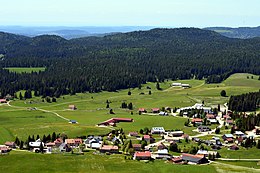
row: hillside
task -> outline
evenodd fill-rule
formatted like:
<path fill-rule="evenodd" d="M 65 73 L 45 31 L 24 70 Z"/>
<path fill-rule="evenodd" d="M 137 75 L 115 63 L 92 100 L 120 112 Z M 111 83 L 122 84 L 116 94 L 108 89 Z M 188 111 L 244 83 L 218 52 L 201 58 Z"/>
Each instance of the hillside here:
<path fill-rule="evenodd" d="M 247 40 L 227 38 L 215 32 L 193 28 L 179 28 L 177 29 L 153 29 L 149 31 L 137 31 L 128 33 L 111 35 L 102 37 L 90 37 L 68 40 L 58 36 L 46 35 L 31 38 L 27 37 L 4 33 L 0 33 L 0 42 L 5 43 L 0 45 L 0 52 L 4 57 L 0 63 L 0 67 L 46 67 L 45 71 L 40 73 L 24 74 L 15 74 L 5 70 L 0 70 L 0 87 L 1 95 L 11 94 L 18 90 L 25 89 L 37 90 L 42 95 L 59 96 L 62 94 L 73 94 L 77 92 L 98 92 L 103 90 L 110 91 L 140 86 L 142 84 L 148 82 L 163 81 L 167 79 L 187 79 L 194 78 L 199 79 L 208 78 L 207 83 L 214 83 L 223 81 L 231 74 L 238 72 L 246 72 L 256 74 L 260 74 L 260 39 L 247 39 Z"/>
<path fill-rule="evenodd" d="M 221 27 L 215 27 L 205 28 L 205 29 L 217 32 L 223 35 L 224 36 L 232 38 L 238 38 L 245 39 L 249 38 L 260 37 L 260 26 L 256 27 L 241 27 L 237 28 Z"/>

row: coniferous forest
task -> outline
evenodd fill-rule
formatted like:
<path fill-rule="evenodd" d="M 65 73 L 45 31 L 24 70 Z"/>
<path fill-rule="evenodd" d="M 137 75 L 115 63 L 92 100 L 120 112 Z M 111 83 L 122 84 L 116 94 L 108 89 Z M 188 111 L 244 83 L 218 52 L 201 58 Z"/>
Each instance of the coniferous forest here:
<path fill-rule="evenodd" d="M 260 91 L 258 92 L 254 92 L 240 95 L 236 96 L 231 96 L 229 102 L 229 109 L 233 111 L 243 112 L 248 111 L 254 111 L 258 108 L 260 107 Z"/>
<path fill-rule="evenodd" d="M 13 95 L 16 91 L 23 90 L 34 90 L 38 95 L 45 96 L 53 96 L 58 97 L 64 94 L 74 94 L 77 92 L 98 92 L 103 90 L 112 91 L 133 87 L 137 87 L 146 82 L 161 82 L 167 79 L 188 79 L 192 78 L 201 79 L 206 79 L 206 83 L 217 83 L 223 81 L 233 73 L 242 72 L 252 73 L 258 75 L 260 74 L 260 38 L 246 39 L 246 40 L 230 38 L 225 37 L 215 32 L 193 28 L 180 28 L 176 29 L 155 29 L 148 31 L 139 31 L 127 33 L 122 33 L 101 37 L 89 37 L 67 40 L 61 37 L 48 35 L 38 36 L 33 38 L 5 33 L 0 33 L 0 92 L 2 97 L 8 94 Z M 46 71 L 20 74 L 3 69 L 6 67 L 46 67 Z"/>

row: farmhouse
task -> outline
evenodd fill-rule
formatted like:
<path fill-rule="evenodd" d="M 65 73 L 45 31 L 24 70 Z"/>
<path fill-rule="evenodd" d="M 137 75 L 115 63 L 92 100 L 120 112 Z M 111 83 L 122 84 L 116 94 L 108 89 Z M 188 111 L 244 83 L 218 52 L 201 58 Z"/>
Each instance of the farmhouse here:
<path fill-rule="evenodd" d="M 141 151 L 142 150 L 141 146 L 143 145 L 139 144 L 133 144 L 133 149 L 136 151 Z"/>
<path fill-rule="evenodd" d="M 141 113 L 147 113 L 146 109 L 144 108 L 140 108 L 137 110 Z"/>
<path fill-rule="evenodd" d="M 144 152 L 135 152 L 134 155 L 133 159 L 136 160 L 150 160 L 151 159 L 151 155 L 150 151 L 146 151 Z"/>
<path fill-rule="evenodd" d="M 199 132 L 207 132 L 212 130 L 207 126 L 199 126 L 198 129 Z"/>
<path fill-rule="evenodd" d="M 163 127 L 152 127 L 151 132 L 153 134 L 161 134 L 165 133 L 165 131 Z"/>
<path fill-rule="evenodd" d="M 199 118 L 193 118 L 191 122 L 194 126 L 202 125 L 203 120 Z"/>
<path fill-rule="evenodd" d="M 199 164 L 208 163 L 208 158 L 207 160 L 204 156 L 196 155 L 195 155 L 184 153 L 183 152 L 182 157 L 183 161 L 185 161 L 192 164 Z"/>
<path fill-rule="evenodd" d="M 69 105 L 69 109 L 72 110 L 76 110 L 78 108 L 74 105 Z"/>
<path fill-rule="evenodd" d="M 147 142 L 153 143 L 154 141 L 154 139 L 149 135 L 144 135 L 142 139 L 146 141 Z"/>
<path fill-rule="evenodd" d="M 11 142 L 7 141 L 6 143 L 5 141 L 5 146 L 9 147 L 10 148 L 16 148 L 16 144 L 13 142 Z"/>
<path fill-rule="evenodd" d="M 118 146 L 108 145 L 104 145 L 100 148 L 100 152 L 103 153 L 107 153 L 105 152 L 112 153 L 118 153 L 119 151 L 119 150 Z"/>
<path fill-rule="evenodd" d="M 41 145 L 41 143 L 43 147 L 44 145 L 43 141 L 42 143 L 40 139 L 39 139 L 34 142 L 29 142 L 29 146 L 33 148 L 39 148 Z"/>
<path fill-rule="evenodd" d="M 129 132 L 128 136 L 131 137 L 138 137 L 138 135 L 139 137 L 138 132 Z"/>
<path fill-rule="evenodd" d="M 152 109 L 152 113 L 159 113 L 160 111 L 160 109 L 158 108 L 152 108 L 151 111 Z"/>
<path fill-rule="evenodd" d="M 233 143 L 234 139 L 234 136 L 231 134 L 226 134 L 222 136 L 223 140 L 229 143 Z"/>
<path fill-rule="evenodd" d="M 158 151 L 153 153 L 151 157 L 154 159 L 165 159 L 169 160 L 173 157 L 168 153 L 168 150 L 166 149 L 161 149 L 163 150 L 158 150 Z"/>
<path fill-rule="evenodd" d="M 161 111 L 159 114 L 161 116 L 168 116 L 168 113 L 166 112 Z"/>
<path fill-rule="evenodd" d="M 168 135 L 174 137 L 180 137 L 184 135 L 184 132 L 182 131 L 174 131 L 170 132 L 167 132 Z"/>
<path fill-rule="evenodd" d="M 179 86 L 179 87 L 183 84 L 179 83 L 172 83 L 171 87 L 172 86 L 176 87 Z"/>
<path fill-rule="evenodd" d="M 82 139 L 65 139 L 65 144 L 69 145 L 70 147 L 74 146 L 75 147 L 80 146 L 78 145 L 82 144 Z"/>
<path fill-rule="evenodd" d="M 112 118 L 110 119 L 105 121 L 98 124 L 98 126 L 103 125 L 105 126 L 112 125 L 112 126 L 116 124 L 116 123 L 123 122 L 133 122 L 133 119 L 131 118 Z"/>
<path fill-rule="evenodd" d="M 0 99 L 0 103 L 7 103 L 7 100 L 5 99 Z"/>
<path fill-rule="evenodd" d="M 0 146 L 0 154 L 7 154 L 9 150 L 8 149 L 6 146 L 2 146 L 4 147 Z"/>

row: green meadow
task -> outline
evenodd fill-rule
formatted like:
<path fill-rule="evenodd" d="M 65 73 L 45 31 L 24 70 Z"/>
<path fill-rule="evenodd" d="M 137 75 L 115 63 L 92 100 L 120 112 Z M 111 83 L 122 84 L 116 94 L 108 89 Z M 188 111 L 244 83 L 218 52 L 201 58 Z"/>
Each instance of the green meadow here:
<path fill-rule="evenodd" d="M 0 104 L 0 145 L 6 141 L 14 141 L 16 136 L 25 141 L 29 135 L 48 135 L 54 132 L 67 134 L 70 138 L 86 135 L 103 135 L 108 133 L 112 129 L 101 127 L 95 125 L 112 117 L 133 118 L 135 122 L 129 123 L 118 123 L 116 128 L 123 128 L 126 133 L 133 131 L 138 131 L 142 128 L 146 127 L 151 128 L 155 126 L 162 126 L 166 129 L 176 129 L 181 130 L 190 135 L 197 135 L 192 131 L 195 127 L 185 127 L 184 123 L 187 119 L 180 117 L 151 115 L 151 108 L 173 107 L 193 106 L 195 103 L 204 101 L 206 106 L 213 106 L 226 103 L 230 97 L 220 97 L 221 90 L 225 90 L 228 96 L 251 92 L 258 91 L 260 87 L 260 82 L 257 76 L 250 74 L 234 74 L 220 84 L 205 84 L 205 80 L 194 80 L 166 81 L 160 84 L 161 90 L 156 90 L 156 83 L 148 83 L 143 85 L 141 89 L 135 88 L 130 89 L 132 95 L 128 95 L 128 90 L 121 90 L 117 92 L 83 93 L 78 93 L 72 96 L 67 95 L 61 97 L 54 103 L 43 102 L 40 97 L 36 97 L 26 100 L 20 100 L 16 99 L 10 102 L 10 105 L 4 104 Z M 20 172 L 21 169 L 27 172 L 35 172 L 41 170 L 48 172 L 126 172 L 152 172 L 154 169 L 157 172 L 172 172 L 172 170 L 179 172 L 216 172 L 222 168 L 219 164 L 215 164 L 200 166 L 192 166 L 174 165 L 157 161 L 153 163 L 144 163 L 135 161 L 125 160 L 123 156 L 117 155 L 110 156 L 100 155 L 96 155 L 91 152 L 87 153 L 83 156 L 75 155 L 44 155 L 31 153 L 20 151 L 14 151 L 6 156 L 0 156 L 0 172 Z M 253 148 L 246 151 L 242 150 L 238 152 L 234 153 L 223 148 L 220 153 L 223 158 L 239 158 L 246 154 L 250 158 L 258 158 L 257 149 Z M 178 82 L 190 84 L 192 88 L 186 89 L 170 86 L 174 82 Z M 130 110 L 120 108 L 122 102 L 133 103 L 133 116 Z M 65 118 L 78 121 L 78 124 L 70 124 L 65 120 L 57 116 L 57 114 Z M 145 108 L 149 114 L 138 115 L 138 108 Z M 72 104 L 76 105 L 78 110 L 69 110 L 68 106 Z M 109 114 L 109 109 L 113 109 L 114 115 Z M 110 103 L 108 108 L 106 108 L 107 104 L 107 99 Z M 233 169 L 241 170 L 241 166 Z M 151 95 L 148 94 L 151 89 Z M 12 163 L 11 167 L 8 163 Z"/>
<path fill-rule="evenodd" d="M 6 69 L 10 71 L 10 72 L 23 73 L 30 73 L 34 72 L 45 71 L 45 67 L 27 67 L 29 68 L 21 67 L 10 67 L 8 68 L 4 68 Z"/>

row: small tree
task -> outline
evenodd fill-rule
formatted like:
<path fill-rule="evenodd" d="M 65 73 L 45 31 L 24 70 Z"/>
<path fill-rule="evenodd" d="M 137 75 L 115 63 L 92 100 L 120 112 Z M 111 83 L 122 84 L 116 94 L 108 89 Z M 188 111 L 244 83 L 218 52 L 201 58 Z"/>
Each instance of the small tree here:
<path fill-rule="evenodd" d="M 25 142 L 21 141 L 19 146 L 20 150 L 22 150 L 24 145 L 24 143 Z"/>
<path fill-rule="evenodd" d="M 19 94 L 19 99 L 22 100 L 23 100 L 23 97 L 21 91 Z"/>
<path fill-rule="evenodd" d="M 57 133 L 53 132 L 52 137 L 51 141 L 52 140 L 53 143 L 56 139 L 56 134 Z"/>
<path fill-rule="evenodd" d="M 128 93 L 129 97 L 131 95 L 131 91 L 129 89 Z"/>
<path fill-rule="evenodd" d="M 226 91 L 224 90 L 223 89 L 220 93 L 220 94 L 222 97 L 226 97 Z"/>
<path fill-rule="evenodd" d="M 178 152 L 179 151 L 178 146 L 176 142 L 174 142 L 170 144 L 169 149 L 170 151 L 174 152 Z"/>
<path fill-rule="evenodd" d="M 217 127 L 215 131 L 216 134 L 219 134 L 220 132 L 220 128 Z"/>
<path fill-rule="evenodd" d="M 260 149 L 260 140 L 258 140 L 256 147 L 258 149 Z"/>
<path fill-rule="evenodd" d="M 131 110 L 133 109 L 133 105 L 131 101 L 128 105 L 128 109 Z"/>
<path fill-rule="evenodd" d="M 40 144 L 40 152 L 43 153 L 44 152 L 44 148 L 42 142 Z"/>
<path fill-rule="evenodd" d="M 148 93 L 150 96 L 152 93 L 150 89 Z"/>

